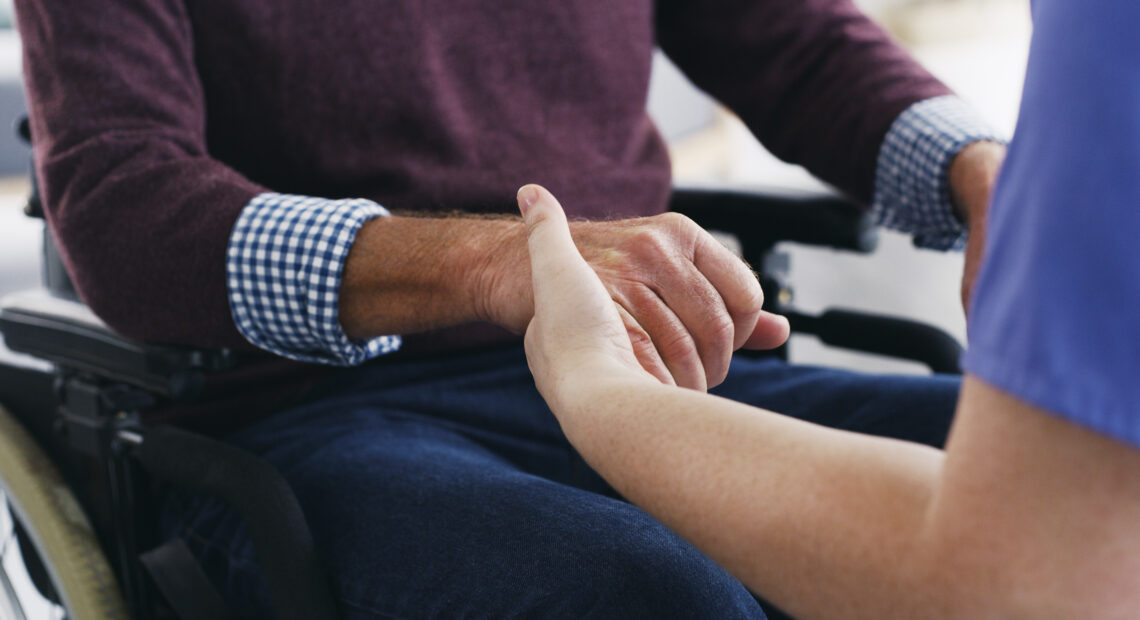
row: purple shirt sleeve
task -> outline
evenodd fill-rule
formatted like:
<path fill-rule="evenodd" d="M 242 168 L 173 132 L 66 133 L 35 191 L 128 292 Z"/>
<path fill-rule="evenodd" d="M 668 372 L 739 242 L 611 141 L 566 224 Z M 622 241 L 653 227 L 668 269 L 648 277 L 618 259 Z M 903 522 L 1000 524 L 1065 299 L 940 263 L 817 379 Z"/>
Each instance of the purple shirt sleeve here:
<path fill-rule="evenodd" d="M 657 37 L 661 48 L 695 84 L 734 110 L 772 153 L 787 161 L 803 165 L 816 176 L 836 186 L 863 203 L 871 203 L 879 150 L 887 131 L 903 111 L 920 101 L 949 94 L 950 90 L 920 66 L 849 0 L 658 0 L 656 7 Z"/>
<path fill-rule="evenodd" d="M 37 170 L 49 226 L 59 241 L 62 257 L 81 297 L 112 329 L 131 338 L 160 342 L 250 348 L 232 323 L 226 293 L 226 241 L 237 217 L 253 197 L 268 190 L 211 156 L 207 146 L 205 96 L 195 62 L 195 43 L 184 3 L 161 0 L 56 2 L 52 0 L 20 0 L 15 4 L 24 55 L 24 72 Z"/>

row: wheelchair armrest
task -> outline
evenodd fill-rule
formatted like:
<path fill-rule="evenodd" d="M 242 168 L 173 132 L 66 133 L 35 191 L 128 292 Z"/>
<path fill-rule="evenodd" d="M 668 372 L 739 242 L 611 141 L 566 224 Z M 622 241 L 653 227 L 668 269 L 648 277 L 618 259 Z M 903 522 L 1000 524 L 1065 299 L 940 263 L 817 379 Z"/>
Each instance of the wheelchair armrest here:
<path fill-rule="evenodd" d="M 756 248 L 749 253 L 763 253 L 781 241 L 829 247 L 863 253 L 872 252 L 878 244 L 877 232 L 869 214 L 851 201 L 835 194 L 778 189 L 734 190 L 690 188 L 678 188 L 674 190 L 669 206 L 670 210 L 686 215 L 707 229 L 735 234 L 746 247 Z"/>
<path fill-rule="evenodd" d="M 46 291 L 37 290 L 13 294 L 0 301 L 0 330 L 9 349 L 53 362 L 62 368 L 128 384 L 176 400 L 188 400 L 194 398 L 202 388 L 206 373 L 229 369 L 236 363 L 230 350 L 203 350 L 141 343 L 115 334 L 82 303 L 50 296 Z"/>
<path fill-rule="evenodd" d="M 785 312 L 794 332 L 814 335 L 826 344 L 842 348 L 922 363 L 935 373 L 960 374 L 959 362 L 963 349 L 955 338 L 937 327 L 912 320 L 852 310 L 827 310 L 820 315 L 814 316 L 792 311 Z"/>

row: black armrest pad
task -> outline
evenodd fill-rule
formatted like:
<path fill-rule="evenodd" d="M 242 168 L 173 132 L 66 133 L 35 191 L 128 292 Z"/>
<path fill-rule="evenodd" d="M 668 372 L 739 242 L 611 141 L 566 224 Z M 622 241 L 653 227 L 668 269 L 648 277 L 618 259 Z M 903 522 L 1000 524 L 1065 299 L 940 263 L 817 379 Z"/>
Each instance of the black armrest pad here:
<path fill-rule="evenodd" d="M 959 359 L 963 352 L 963 348 L 954 337 L 935 326 L 907 319 L 852 310 L 827 310 L 822 315 L 812 316 L 794 312 L 786 313 L 795 332 L 813 334 L 826 344 L 842 348 L 923 363 L 935 373 L 960 374 Z"/>
<path fill-rule="evenodd" d="M 868 213 L 853 202 L 835 194 L 762 189 L 752 190 L 732 190 L 689 188 L 676 188 L 670 202 L 670 210 L 686 215 L 705 228 L 735 234 L 745 246 L 754 245 L 766 249 L 781 241 L 823 246 L 865 253 L 873 251 L 878 241 L 877 232 Z"/>
<path fill-rule="evenodd" d="M 234 365 L 234 355 L 228 350 L 211 351 L 169 346 L 151 345 L 127 339 L 112 332 L 83 303 L 53 297 L 45 291 L 29 291 L 9 296 L 0 301 L 0 330 L 9 349 L 53 362 L 64 368 L 130 384 L 169 398 L 184 400 L 192 398 L 201 387 L 205 373 L 223 370 Z"/>

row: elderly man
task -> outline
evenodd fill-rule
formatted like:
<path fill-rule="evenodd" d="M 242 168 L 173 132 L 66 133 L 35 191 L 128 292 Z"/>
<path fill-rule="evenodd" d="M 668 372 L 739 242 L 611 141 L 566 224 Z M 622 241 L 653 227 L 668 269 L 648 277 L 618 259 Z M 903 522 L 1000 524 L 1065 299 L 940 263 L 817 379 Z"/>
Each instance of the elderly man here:
<path fill-rule="evenodd" d="M 174 0 L 17 0 L 37 165 L 51 227 L 82 298 L 113 328 L 137 339 L 268 351 L 218 390 L 245 394 L 243 416 L 222 405 L 183 419 L 186 424 L 227 429 L 230 440 L 270 460 L 289 478 L 305 509 L 346 615 L 397 617 L 472 615 L 762 617 L 763 611 L 741 584 L 653 519 L 623 501 L 576 456 L 534 388 L 517 338 L 534 313 L 524 228 L 513 212 L 515 188 L 529 180 L 553 188 L 575 218 L 574 241 L 619 303 L 642 365 L 661 380 L 696 389 L 718 388 L 728 396 L 844 428 L 941 444 L 955 404 L 955 379 L 867 377 L 766 361 L 730 361 L 736 347 L 765 345 L 759 288 L 740 264 L 689 221 L 662 213 L 671 187 L 667 152 L 644 109 L 652 49 L 659 44 L 695 82 L 735 110 L 770 149 L 870 205 L 883 222 L 913 232 L 918 244 L 942 249 L 978 239 L 990 183 L 1004 152 L 988 129 L 846 0 L 496 2 L 236 0 L 215 3 Z M 269 604 L 245 533 L 232 513 L 207 499 L 175 497 L 167 505 L 167 530 L 184 537 L 236 609 L 264 615 Z"/>

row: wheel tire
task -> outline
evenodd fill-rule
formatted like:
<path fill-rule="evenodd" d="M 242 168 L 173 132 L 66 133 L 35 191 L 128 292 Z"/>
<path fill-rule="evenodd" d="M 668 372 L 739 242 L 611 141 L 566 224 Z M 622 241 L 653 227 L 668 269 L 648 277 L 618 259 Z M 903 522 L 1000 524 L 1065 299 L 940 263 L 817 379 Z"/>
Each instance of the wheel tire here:
<path fill-rule="evenodd" d="M 0 490 L 6 497 L 14 518 L 20 524 L 45 567 L 62 606 L 71 620 L 126 620 L 128 616 L 115 576 L 105 557 L 89 521 L 77 500 L 63 480 L 58 470 L 14 417 L 0 406 Z"/>

